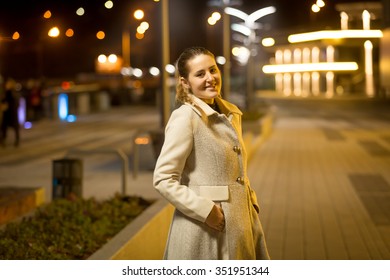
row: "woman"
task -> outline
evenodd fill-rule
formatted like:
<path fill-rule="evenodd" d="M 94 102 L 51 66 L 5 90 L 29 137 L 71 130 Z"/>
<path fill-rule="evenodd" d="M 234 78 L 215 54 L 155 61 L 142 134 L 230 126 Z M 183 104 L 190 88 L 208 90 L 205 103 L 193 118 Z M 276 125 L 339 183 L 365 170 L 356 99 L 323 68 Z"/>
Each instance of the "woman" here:
<path fill-rule="evenodd" d="M 165 140 L 154 171 L 154 186 L 159 193 L 176 207 L 165 251 L 165 259 L 269 259 L 262 228 L 258 215 L 259 207 L 255 193 L 250 187 L 247 175 L 247 158 L 241 131 L 241 120 L 242 112 L 234 105 L 222 99 L 220 94 L 222 85 L 221 76 L 213 54 L 204 47 L 193 47 L 185 50 L 180 56 L 176 65 L 178 78 L 176 99 L 183 105 L 173 111 L 165 129 Z"/>

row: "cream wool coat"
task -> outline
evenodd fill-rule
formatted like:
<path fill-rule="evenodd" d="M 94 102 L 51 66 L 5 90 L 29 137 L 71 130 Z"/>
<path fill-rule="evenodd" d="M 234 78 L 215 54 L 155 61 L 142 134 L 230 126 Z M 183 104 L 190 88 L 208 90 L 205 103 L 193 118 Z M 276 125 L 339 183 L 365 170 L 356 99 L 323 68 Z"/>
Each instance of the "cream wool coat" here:
<path fill-rule="evenodd" d="M 154 171 L 154 186 L 159 193 L 176 207 L 165 251 L 165 259 L 201 259 L 214 260 L 223 258 L 234 259 L 269 259 L 262 228 L 258 215 L 259 207 L 255 193 L 250 187 L 247 175 L 247 157 L 242 137 L 241 120 L 242 112 L 234 105 L 220 98 L 215 98 L 222 114 L 215 111 L 204 102 L 193 95 L 193 102 L 185 104 L 173 111 L 165 130 L 165 140 Z M 225 231 L 221 233 L 210 228 L 204 223 L 215 203 L 221 204 L 225 217 Z M 223 257 L 220 252 L 221 247 L 227 248 Z"/>

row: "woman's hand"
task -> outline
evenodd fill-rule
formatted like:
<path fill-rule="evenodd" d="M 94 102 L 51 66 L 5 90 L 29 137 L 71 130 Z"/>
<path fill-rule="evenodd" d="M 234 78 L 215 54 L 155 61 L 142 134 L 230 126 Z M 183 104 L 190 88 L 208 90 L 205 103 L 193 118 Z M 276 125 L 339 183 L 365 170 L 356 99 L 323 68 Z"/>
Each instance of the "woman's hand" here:
<path fill-rule="evenodd" d="M 216 205 L 214 205 L 205 222 L 208 226 L 220 232 L 221 232 L 224 230 L 225 226 L 225 219 L 224 215 L 223 210 L 220 206 Z"/>

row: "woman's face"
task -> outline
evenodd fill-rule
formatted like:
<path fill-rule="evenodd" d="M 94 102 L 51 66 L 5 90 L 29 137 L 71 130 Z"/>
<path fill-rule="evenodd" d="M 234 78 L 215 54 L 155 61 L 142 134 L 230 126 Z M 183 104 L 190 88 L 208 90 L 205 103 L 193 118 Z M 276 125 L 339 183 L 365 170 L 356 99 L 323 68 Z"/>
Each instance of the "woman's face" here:
<path fill-rule="evenodd" d="M 188 79 L 182 78 L 181 77 L 181 81 L 184 87 L 191 90 L 194 95 L 208 103 L 213 103 L 213 99 L 220 94 L 222 84 L 221 79 L 221 75 L 219 70 L 213 57 L 208 55 L 202 54 L 190 59 L 187 64 L 189 72 Z"/>

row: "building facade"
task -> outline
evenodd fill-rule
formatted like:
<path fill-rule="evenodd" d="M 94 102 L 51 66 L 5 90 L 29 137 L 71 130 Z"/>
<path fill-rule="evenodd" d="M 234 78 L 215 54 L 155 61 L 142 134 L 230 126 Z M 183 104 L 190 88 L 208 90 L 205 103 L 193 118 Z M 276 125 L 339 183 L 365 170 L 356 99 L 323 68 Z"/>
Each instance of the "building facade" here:
<path fill-rule="evenodd" d="M 262 69 L 265 74 L 274 75 L 275 89 L 279 94 L 286 96 L 320 96 L 328 98 L 339 96 L 356 95 L 370 97 L 376 97 L 387 93 L 386 87 L 382 87 L 382 68 L 388 67 L 389 63 L 383 66 L 381 48 L 383 48 L 383 41 L 388 41 L 381 30 L 382 2 L 372 2 L 368 3 L 352 3 L 335 5 L 340 15 L 340 30 L 322 30 L 288 35 L 288 44 L 271 47 L 275 54 L 269 65 L 264 65 Z"/>

